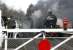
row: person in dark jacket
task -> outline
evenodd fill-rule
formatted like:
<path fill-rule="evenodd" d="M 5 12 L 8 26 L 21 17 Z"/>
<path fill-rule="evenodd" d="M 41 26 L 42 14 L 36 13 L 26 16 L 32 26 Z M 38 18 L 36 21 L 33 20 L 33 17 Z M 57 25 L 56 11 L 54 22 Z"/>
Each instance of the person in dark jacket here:
<path fill-rule="evenodd" d="M 15 29 L 16 27 L 16 23 L 14 18 L 8 18 L 7 27 L 9 29 Z M 13 32 L 9 32 L 8 34 L 8 38 L 13 38 L 14 34 Z M 13 17 L 13 16 L 12 15 L 12 17 Z"/>
<path fill-rule="evenodd" d="M 8 20 L 6 16 L 2 16 L 2 19 L 4 23 L 4 27 L 6 28 Z"/>
<path fill-rule="evenodd" d="M 45 26 L 48 28 L 56 28 L 57 17 L 54 15 L 53 15 L 51 11 L 50 12 L 49 11 L 45 22 Z"/>

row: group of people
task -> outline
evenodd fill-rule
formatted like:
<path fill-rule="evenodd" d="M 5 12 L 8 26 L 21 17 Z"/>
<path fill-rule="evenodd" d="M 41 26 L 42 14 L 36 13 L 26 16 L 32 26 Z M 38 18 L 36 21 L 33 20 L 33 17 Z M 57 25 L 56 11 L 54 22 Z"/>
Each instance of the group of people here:
<path fill-rule="evenodd" d="M 3 16 L 2 15 L 2 20 L 3 24 L 6 29 L 12 29 L 16 28 L 16 24 L 15 19 L 9 17 Z M 12 15 L 12 17 L 13 17 L 13 16 Z"/>

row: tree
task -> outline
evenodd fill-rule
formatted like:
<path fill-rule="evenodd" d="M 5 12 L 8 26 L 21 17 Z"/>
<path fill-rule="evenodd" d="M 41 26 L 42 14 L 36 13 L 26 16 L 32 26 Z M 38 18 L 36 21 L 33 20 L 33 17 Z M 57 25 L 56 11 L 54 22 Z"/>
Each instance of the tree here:
<path fill-rule="evenodd" d="M 27 8 L 27 12 L 26 16 L 31 16 L 31 15 L 33 12 L 33 7 L 35 7 L 31 4 L 30 3 L 28 10 Z"/>

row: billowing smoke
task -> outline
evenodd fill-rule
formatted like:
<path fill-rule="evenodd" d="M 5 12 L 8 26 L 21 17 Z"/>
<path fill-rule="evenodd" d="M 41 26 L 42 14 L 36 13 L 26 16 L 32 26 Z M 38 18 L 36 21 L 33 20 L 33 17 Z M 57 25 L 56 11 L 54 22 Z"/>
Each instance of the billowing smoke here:
<path fill-rule="evenodd" d="M 58 10 L 59 4 L 58 6 L 59 2 L 58 1 L 54 3 L 51 7 L 52 11 L 57 12 Z"/>
<path fill-rule="evenodd" d="M 42 17 L 42 13 L 41 10 L 36 10 L 35 12 L 34 10 L 34 14 L 33 12 L 31 18 L 33 22 L 33 28 L 37 28 L 40 24 L 39 25 L 40 21 L 39 19 Z"/>
<path fill-rule="evenodd" d="M 32 14 L 32 15 L 37 17 L 35 17 L 36 19 L 41 17 L 42 15 L 42 14 L 41 10 L 37 10 L 33 13 Z M 33 18 L 34 18 L 34 17 L 33 16 Z"/>
<path fill-rule="evenodd" d="M 35 7 L 39 9 L 35 11 L 34 12 L 31 17 L 33 22 L 33 28 L 37 28 L 41 26 L 43 27 L 43 23 L 45 23 L 42 21 L 45 21 L 45 17 L 46 19 L 48 9 L 52 10 L 52 12 L 56 15 L 57 15 L 58 7 L 58 5 L 59 1 L 57 0 L 40 0 Z"/>

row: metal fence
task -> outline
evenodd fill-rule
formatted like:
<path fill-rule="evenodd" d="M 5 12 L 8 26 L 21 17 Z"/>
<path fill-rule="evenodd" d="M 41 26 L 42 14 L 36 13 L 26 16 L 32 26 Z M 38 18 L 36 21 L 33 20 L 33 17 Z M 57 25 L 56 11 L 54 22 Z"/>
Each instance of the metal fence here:
<path fill-rule="evenodd" d="M 12 30 L 12 31 L 7 29 L 5 31 L 3 31 L 4 32 L 3 34 L 5 35 L 5 37 L 1 39 L 4 39 L 4 41 L 3 41 L 3 45 L 1 50 L 29 50 L 32 49 L 32 50 L 38 50 L 37 45 L 38 45 L 38 43 L 40 41 L 40 39 L 42 39 L 42 37 L 38 37 L 41 36 L 43 33 L 40 32 L 40 33 L 37 34 L 33 33 L 33 37 L 27 34 L 27 36 L 25 36 L 25 38 L 22 38 L 22 37 L 18 38 L 15 36 L 15 32 L 16 32 L 17 35 L 17 32 L 20 32 L 21 33 L 21 32 L 25 32 L 23 33 L 25 35 L 29 31 L 32 36 L 31 32 L 34 32 L 34 31 L 30 31 L 28 30 L 28 31 L 25 31 L 25 29 L 22 31 L 22 29 L 20 29 L 21 31 L 17 31 L 17 32 Z M 59 44 L 59 43 L 61 43 L 57 48 L 55 48 L 55 50 L 63 49 L 62 50 L 68 50 L 70 48 L 70 50 L 73 50 L 72 47 L 73 47 L 72 42 L 73 42 L 73 40 L 71 40 L 73 38 L 73 36 L 72 36 L 72 30 L 71 30 L 70 31 L 68 30 L 68 31 L 62 31 L 62 30 L 59 30 L 59 31 L 61 31 L 61 32 L 69 32 L 67 34 L 71 34 L 71 36 L 70 37 L 46 37 L 49 38 L 50 41 L 52 42 L 53 47 L 55 47 L 55 45 Z M 9 32 L 14 32 L 13 34 L 14 34 L 14 37 L 11 38 L 8 38 L 8 34 L 9 34 L 7 31 L 9 31 Z M 54 32 L 55 32 L 55 30 L 58 32 L 58 30 L 55 29 Z M 30 36 L 30 37 L 27 37 L 27 36 Z M 52 32 L 53 30 L 51 29 Z M 37 32 L 39 32 L 39 30 Z M 67 41 L 68 43 L 66 43 Z M 31 29 L 30 29 L 31 30 Z M 49 30 L 49 29 L 48 30 Z M 69 33 L 70 32 L 70 33 Z M 70 40 L 70 41 L 69 41 Z M 62 41 L 63 41 L 63 42 Z M 68 41 L 69 41 L 69 42 Z M 62 43 L 61 43 L 62 42 Z M 65 43 L 65 44 L 64 43 Z M 53 50 L 53 49 L 52 50 Z"/>
<path fill-rule="evenodd" d="M 22 38 L 18 39 L 20 38 L 16 39 L 8 39 L 7 46 L 7 50 L 13 50 L 17 47 L 24 43 L 31 38 L 27 38 L 21 39 Z M 31 50 L 29 49 L 34 50 L 38 50 L 38 44 L 41 39 L 42 38 L 38 38 L 33 41 L 29 43 L 25 46 L 24 46 L 17 50 Z M 59 47 L 54 50 L 61 50 L 59 49 L 66 50 L 73 50 L 73 39 L 71 39 L 71 40 Z M 67 38 L 49 38 L 50 42 L 51 40 L 52 46 L 54 46 L 58 44 Z M 3 43 L 3 47 L 1 48 L 4 48 L 4 41 Z M 3 50 L 5 49 L 0 49 Z"/>

